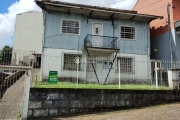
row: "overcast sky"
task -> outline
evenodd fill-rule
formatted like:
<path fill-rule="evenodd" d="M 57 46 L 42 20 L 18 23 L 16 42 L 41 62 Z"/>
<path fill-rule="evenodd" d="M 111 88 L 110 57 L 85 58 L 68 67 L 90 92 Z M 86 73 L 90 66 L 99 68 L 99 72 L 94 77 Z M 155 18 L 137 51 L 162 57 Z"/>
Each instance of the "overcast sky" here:
<path fill-rule="evenodd" d="M 0 50 L 3 46 L 8 45 L 13 46 L 13 39 L 15 26 L 15 22 L 16 14 L 33 10 L 37 11 L 41 11 L 41 9 L 35 4 L 34 0 L 11 0 L 13 2 L 11 3 L 10 4 L 10 0 L 3 0 L 2 1 L 3 4 L 1 4 L 0 8 Z M 67 2 L 71 2 L 75 3 L 92 5 L 99 6 L 116 8 L 121 9 L 125 9 L 132 10 L 132 9 L 137 1 L 138 0 L 100 0 L 102 1 L 95 0 L 60 0 L 62 1 Z M 2 6 L 9 6 L 4 8 Z"/>

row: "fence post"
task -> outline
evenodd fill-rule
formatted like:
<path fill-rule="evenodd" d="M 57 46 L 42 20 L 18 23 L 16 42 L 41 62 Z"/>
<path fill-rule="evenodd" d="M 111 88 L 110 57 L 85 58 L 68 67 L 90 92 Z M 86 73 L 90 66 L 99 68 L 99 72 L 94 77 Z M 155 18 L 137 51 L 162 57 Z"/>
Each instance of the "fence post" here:
<path fill-rule="evenodd" d="M 25 74 L 24 89 L 23 101 L 22 116 L 22 120 L 26 120 L 27 118 L 28 109 L 29 95 L 31 85 L 32 75 L 32 70 L 30 69 L 28 69 Z"/>
<path fill-rule="evenodd" d="M 158 89 L 158 80 L 157 67 L 157 62 L 155 62 L 155 68 L 156 80 L 156 89 Z"/>
<path fill-rule="evenodd" d="M 77 79 L 76 88 L 78 88 L 78 77 L 79 75 L 78 76 L 79 72 L 78 74 L 79 68 L 79 64 L 80 60 L 79 62 L 79 57 L 76 58 L 77 70 Z"/>
<path fill-rule="evenodd" d="M 118 60 L 118 65 L 119 69 L 118 67 L 119 71 L 118 70 L 119 74 L 119 89 L 121 89 L 121 80 L 120 76 L 121 78 L 120 73 L 120 60 Z"/>

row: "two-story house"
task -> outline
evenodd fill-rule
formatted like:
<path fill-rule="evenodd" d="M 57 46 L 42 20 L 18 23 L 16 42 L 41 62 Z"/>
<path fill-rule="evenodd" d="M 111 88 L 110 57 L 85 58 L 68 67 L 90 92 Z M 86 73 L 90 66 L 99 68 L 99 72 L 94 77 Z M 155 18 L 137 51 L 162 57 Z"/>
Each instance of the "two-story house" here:
<path fill-rule="evenodd" d="M 42 65 L 41 70 L 42 76 L 42 82 L 48 79 L 49 71 L 58 71 L 59 80 L 76 80 L 77 73 L 77 69 L 79 70 L 78 73 L 79 80 L 87 82 L 104 83 L 114 83 L 118 82 L 118 78 L 119 68 L 120 68 L 122 81 L 127 81 L 131 82 L 137 79 L 139 83 L 149 83 L 151 71 L 150 64 L 150 33 L 149 24 L 152 20 L 161 18 L 160 16 L 156 16 L 143 14 L 138 14 L 137 11 L 133 11 L 109 8 L 70 3 L 55 1 L 44 0 L 42 1 L 36 1 L 37 5 L 43 9 L 44 19 L 44 36 L 42 58 Z M 78 64 L 78 69 L 76 62 L 78 56 L 80 59 L 80 64 Z"/>

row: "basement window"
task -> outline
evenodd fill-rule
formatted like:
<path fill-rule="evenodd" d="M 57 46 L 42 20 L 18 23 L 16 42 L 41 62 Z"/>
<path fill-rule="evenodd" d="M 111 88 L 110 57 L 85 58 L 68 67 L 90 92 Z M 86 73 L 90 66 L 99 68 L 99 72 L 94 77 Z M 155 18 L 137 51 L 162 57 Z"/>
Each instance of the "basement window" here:
<path fill-rule="evenodd" d="M 135 40 L 135 27 L 131 27 L 121 26 L 120 29 L 121 30 L 120 35 L 121 39 L 126 39 Z"/>
<path fill-rule="evenodd" d="M 66 20 L 62 20 L 62 33 L 64 34 L 68 34 L 79 35 L 80 33 L 79 34 L 80 25 L 79 21 Z"/>

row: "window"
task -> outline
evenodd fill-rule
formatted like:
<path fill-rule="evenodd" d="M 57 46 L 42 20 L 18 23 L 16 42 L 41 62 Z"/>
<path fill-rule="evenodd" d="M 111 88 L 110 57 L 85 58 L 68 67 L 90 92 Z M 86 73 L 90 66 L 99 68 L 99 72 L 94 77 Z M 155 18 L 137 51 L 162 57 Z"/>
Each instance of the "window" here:
<path fill-rule="evenodd" d="M 119 72 L 119 66 L 118 62 L 120 59 L 120 69 L 121 73 L 134 73 L 134 59 L 132 58 L 122 57 L 118 57 L 117 60 L 117 72 Z"/>
<path fill-rule="evenodd" d="M 79 71 L 82 71 L 82 62 L 81 64 L 82 55 L 74 54 L 64 54 L 64 64 L 63 69 L 66 70 L 71 70 L 69 71 L 77 70 L 77 64 L 75 63 L 78 56 L 79 56 L 80 60 L 79 69 Z"/>
<path fill-rule="evenodd" d="M 120 34 L 121 38 L 126 39 L 130 39 L 134 40 L 135 38 L 135 27 L 129 27 L 121 26 L 120 30 L 121 28 L 121 33 Z"/>
<path fill-rule="evenodd" d="M 63 20 L 62 21 L 62 33 L 69 34 L 79 35 L 79 27 L 80 29 L 79 21 Z"/>

